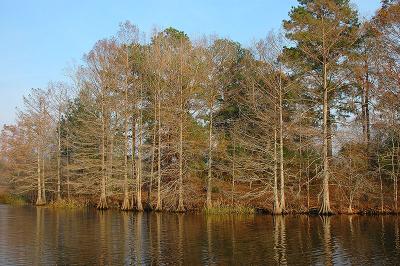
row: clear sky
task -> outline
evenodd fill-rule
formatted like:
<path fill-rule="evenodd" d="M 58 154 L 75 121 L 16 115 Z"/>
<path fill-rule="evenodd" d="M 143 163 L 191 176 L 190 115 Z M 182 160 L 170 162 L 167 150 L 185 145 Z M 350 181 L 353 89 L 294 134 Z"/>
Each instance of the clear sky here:
<path fill-rule="evenodd" d="M 22 106 L 22 96 L 27 94 L 31 88 L 45 88 L 49 81 L 65 80 L 66 70 L 70 64 L 79 63 L 84 53 L 88 52 L 97 40 L 113 35 L 117 31 L 119 22 L 129 20 L 138 26 L 140 30 L 149 33 L 155 27 L 162 28 L 171 26 L 184 31 L 191 37 L 195 38 L 203 35 L 216 34 L 222 37 L 227 37 L 239 42 L 248 47 L 253 40 L 264 37 L 271 29 L 279 29 L 282 20 L 286 18 L 291 7 L 297 4 L 297 0 L 145 0 L 33 0 L 0 0 L 0 126 L 5 123 L 12 123 L 15 118 L 15 106 Z M 369 17 L 379 6 L 379 0 L 351 0 L 359 9 L 361 16 Z"/>

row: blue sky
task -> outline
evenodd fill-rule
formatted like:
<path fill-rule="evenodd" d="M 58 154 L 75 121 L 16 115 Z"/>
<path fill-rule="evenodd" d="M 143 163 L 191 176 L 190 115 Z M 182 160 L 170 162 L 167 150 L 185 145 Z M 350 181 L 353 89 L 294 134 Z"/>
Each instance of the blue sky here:
<path fill-rule="evenodd" d="M 216 34 L 222 37 L 227 37 L 239 42 L 248 47 L 255 40 L 263 37 L 272 29 L 278 29 L 281 25 L 281 21 L 286 18 L 291 6 L 297 5 L 297 0 L 249 0 L 245 1 L 237 0 L 145 0 L 115 0 L 111 1 L 99 0 L 0 0 L 0 126 L 5 123 L 12 123 L 15 118 L 15 106 L 22 106 L 22 96 L 28 94 L 30 88 L 41 88 L 46 87 L 49 81 L 65 80 L 68 67 L 80 61 L 84 53 L 88 52 L 97 40 L 113 35 L 117 31 L 119 22 L 130 20 L 139 27 L 141 31 L 148 33 L 155 27 L 162 28 L 171 26 L 184 31 L 194 38 L 210 34 Z M 361 16 L 370 17 L 379 6 L 379 0 L 351 0 L 359 9 Z"/>

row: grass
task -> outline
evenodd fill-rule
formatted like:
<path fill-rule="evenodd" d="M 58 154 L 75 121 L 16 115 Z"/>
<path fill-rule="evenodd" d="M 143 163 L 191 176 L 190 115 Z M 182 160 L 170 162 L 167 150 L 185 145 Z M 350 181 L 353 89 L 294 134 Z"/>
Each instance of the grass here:
<path fill-rule="evenodd" d="M 88 202 L 86 201 L 82 201 L 74 199 L 63 199 L 59 200 L 50 202 L 47 206 L 51 208 L 68 209 L 76 209 L 83 208 L 88 206 Z"/>
<path fill-rule="evenodd" d="M 244 206 L 239 205 L 231 206 L 224 205 L 219 202 L 215 202 L 213 206 L 210 208 L 205 207 L 204 212 L 207 214 L 255 214 L 256 212 L 255 208 Z"/>
<path fill-rule="evenodd" d="M 27 204 L 27 202 L 25 198 L 19 195 L 11 194 L 3 194 L 1 195 L 0 196 L 0 203 L 12 205 L 17 206 L 22 206 Z"/>

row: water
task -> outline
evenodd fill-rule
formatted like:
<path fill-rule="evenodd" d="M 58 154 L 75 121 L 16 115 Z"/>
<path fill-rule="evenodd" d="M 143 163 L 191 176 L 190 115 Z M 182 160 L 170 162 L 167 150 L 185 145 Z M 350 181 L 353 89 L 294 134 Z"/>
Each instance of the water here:
<path fill-rule="evenodd" d="M 58 210 L 30 207 L 15 207 L 0 205 L 0 265 L 64 265 L 68 264 L 91 265 L 95 264 L 106 265 L 135 265 L 139 264 L 152 265 L 259 265 L 294 264 L 337 265 L 349 264 L 364 265 L 400 264 L 399 219 L 395 216 L 364 217 L 356 216 L 336 216 L 327 218 L 300 216 L 273 217 L 261 215 L 243 216 L 208 216 L 199 214 L 137 213 L 123 213 L 116 211 L 99 212 L 93 209 L 77 210 Z"/>

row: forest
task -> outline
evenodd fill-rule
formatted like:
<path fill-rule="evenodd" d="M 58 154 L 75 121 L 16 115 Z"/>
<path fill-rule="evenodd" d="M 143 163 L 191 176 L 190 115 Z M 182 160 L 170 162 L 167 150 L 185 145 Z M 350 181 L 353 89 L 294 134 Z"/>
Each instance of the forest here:
<path fill-rule="evenodd" d="M 321 214 L 368 212 L 379 213 L 398 213 L 398 179 L 400 175 L 400 2 L 396 0 L 383 0 L 380 8 L 370 19 L 361 19 L 349 0 L 300 0 L 282 23 L 282 30 L 270 33 L 247 48 L 229 39 L 212 36 L 190 39 L 186 33 L 172 27 L 153 31 L 149 38 L 129 21 L 123 22 L 114 36 L 100 40 L 83 57 L 81 63 L 70 70 L 66 81 L 49 83 L 48 87 L 31 89 L 18 110 L 15 124 L 3 125 L 0 137 L 0 183 L 6 184 L 10 192 L 38 206 L 72 202 L 78 202 L 101 209 L 118 208 L 123 211 L 201 211 L 232 212 L 263 211 L 274 214 L 315 212 Z"/>

